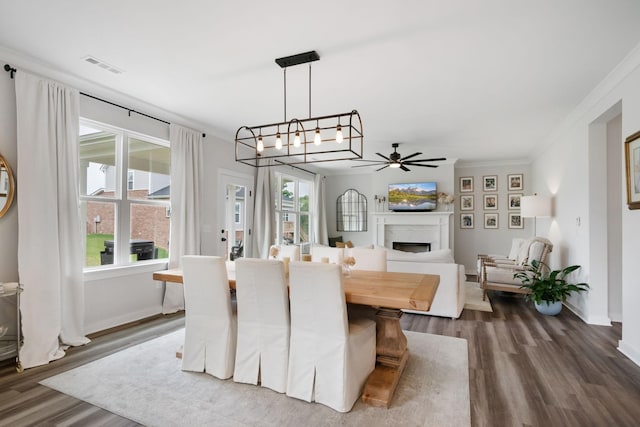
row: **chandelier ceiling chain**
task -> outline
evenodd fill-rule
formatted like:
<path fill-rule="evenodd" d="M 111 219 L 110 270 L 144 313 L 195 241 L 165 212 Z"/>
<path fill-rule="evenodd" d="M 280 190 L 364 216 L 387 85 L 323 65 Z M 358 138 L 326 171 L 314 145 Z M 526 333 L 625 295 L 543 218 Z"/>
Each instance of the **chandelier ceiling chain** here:
<path fill-rule="evenodd" d="M 359 114 L 356 110 L 346 113 L 315 117 L 311 116 L 312 89 L 311 85 L 312 69 L 311 62 L 320 60 L 316 50 L 304 53 L 276 59 L 276 63 L 283 68 L 284 122 L 255 126 L 241 126 L 236 133 L 236 161 L 255 167 L 269 166 L 268 162 L 260 161 L 273 158 L 277 163 L 290 165 L 344 160 L 362 159 L 363 145 L 362 123 Z M 309 63 L 308 78 L 308 118 L 304 119 L 293 118 L 287 121 L 287 67 Z M 286 126 L 286 143 L 282 142 L 283 130 Z M 259 130 L 256 138 L 255 130 Z"/>

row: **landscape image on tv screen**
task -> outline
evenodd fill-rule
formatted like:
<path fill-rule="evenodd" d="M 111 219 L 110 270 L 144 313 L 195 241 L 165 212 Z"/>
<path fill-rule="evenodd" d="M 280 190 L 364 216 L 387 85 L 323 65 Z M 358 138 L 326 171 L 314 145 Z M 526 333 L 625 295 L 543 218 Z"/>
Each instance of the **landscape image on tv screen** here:
<path fill-rule="evenodd" d="M 430 211 L 436 209 L 437 197 L 436 186 L 436 182 L 425 182 L 421 183 L 389 184 L 388 205 L 389 209 L 393 211 Z"/>

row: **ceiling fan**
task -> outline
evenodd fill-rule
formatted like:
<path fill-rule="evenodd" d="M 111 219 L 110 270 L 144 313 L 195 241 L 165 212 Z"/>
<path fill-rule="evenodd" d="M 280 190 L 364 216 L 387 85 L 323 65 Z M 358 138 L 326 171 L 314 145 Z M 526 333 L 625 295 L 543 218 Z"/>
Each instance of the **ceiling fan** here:
<path fill-rule="evenodd" d="M 369 162 L 369 164 L 352 166 L 353 167 L 364 167 L 384 164 L 384 166 L 375 171 L 379 171 L 388 167 L 395 168 L 399 168 L 406 172 L 411 170 L 406 166 L 415 166 L 437 168 L 439 165 L 426 164 L 422 164 L 422 162 L 433 162 L 446 160 L 446 158 L 434 158 L 424 159 L 408 160 L 422 154 L 420 151 L 404 157 L 396 151 L 400 143 L 391 143 L 394 150 L 388 157 L 380 153 L 375 153 L 385 160 L 384 161 L 378 160 L 353 160 L 356 161 Z"/>

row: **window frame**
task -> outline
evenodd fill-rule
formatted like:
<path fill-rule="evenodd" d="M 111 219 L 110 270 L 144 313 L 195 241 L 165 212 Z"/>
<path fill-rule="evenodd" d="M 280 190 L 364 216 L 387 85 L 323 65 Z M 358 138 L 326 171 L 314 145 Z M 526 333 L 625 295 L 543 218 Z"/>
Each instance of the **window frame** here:
<path fill-rule="evenodd" d="M 129 156 L 129 140 L 133 138 L 170 149 L 170 144 L 167 140 L 83 117 L 80 117 L 79 124 L 106 132 L 112 132 L 115 136 L 115 184 L 113 197 L 105 196 L 80 195 L 80 204 L 91 202 L 114 203 L 114 255 L 113 264 L 108 264 L 96 266 L 83 266 L 83 272 L 102 271 L 115 268 L 130 267 L 142 264 L 149 264 L 168 263 L 168 258 L 139 261 L 130 261 L 131 211 L 132 205 L 146 205 L 163 207 L 170 210 L 171 206 L 171 198 L 162 200 L 154 199 L 128 199 L 129 170 L 128 166 Z M 86 230 L 84 242 L 86 245 Z"/>
<path fill-rule="evenodd" d="M 315 183 L 313 178 L 309 178 L 290 173 L 276 171 L 275 176 L 276 186 L 274 190 L 274 212 L 276 220 L 276 244 L 285 244 L 284 239 L 283 221 L 285 217 L 294 216 L 294 240 L 291 244 L 298 245 L 308 243 L 300 241 L 301 232 L 300 234 L 301 217 L 308 214 L 309 220 L 309 244 L 315 240 L 314 231 L 315 213 L 313 209 L 314 205 L 315 189 Z M 282 184 L 284 179 L 295 182 L 294 198 L 293 203 L 295 209 L 282 209 Z M 301 180 L 309 185 L 309 207 L 308 211 L 300 211 L 300 184 Z"/>

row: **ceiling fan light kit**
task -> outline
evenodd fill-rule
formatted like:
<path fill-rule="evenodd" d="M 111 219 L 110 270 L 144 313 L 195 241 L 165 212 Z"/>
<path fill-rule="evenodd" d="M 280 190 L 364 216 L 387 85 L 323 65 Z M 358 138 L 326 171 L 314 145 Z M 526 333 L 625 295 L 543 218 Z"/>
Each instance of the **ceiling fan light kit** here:
<path fill-rule="evenodd" d="M 363 162 L 367 162 L 369 164 L 357 165 L 351 167 L 364 167 L 385 165 L 376 170 L 377 172 L 388 167 L 396 169 L 399 168 L 406 172 L 411 170 L 406 166 L 414 166 L 435 168 L 439 165 L 423 164 L 423 162 L 428 163 L 432 162 L 445 161 L 447 158 L 433 158 L 409 160 L 422 154 L 420 151 L 404 157 L 396 151 L 399 146 L 399 143 L 393 143 L 391 147 L 395 150 L 387 157 L 380 153 L 375 153 L 380 157 L 384 159 L 384 161 L 376 160 L 358 160 Z"/>
<path fill-rule="evenodd" d="M 362 159 L 363 147 L 363 138 L 362 123 L 359 113 L 355 110 L 344 113 L 315 117 L 311 117 L 311 62 L 320 60 L 316 50 L 304 53 L 276 59 L 276 63 L 283 68 L 284 78 L 284 121 L 280 122 L 256 126 L 242 126 L 237 130 L 235 138 L 235 161 L 255 167 L 269 166 L 264 159 L 275 159 L 277 163 L 290 165 L 347 160 Z M 305 119 L 293 118 L 287 121 L 286 106 L 286 67 L 309 63 L 309 117 Z"/>

